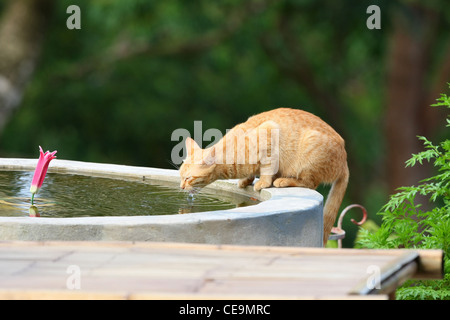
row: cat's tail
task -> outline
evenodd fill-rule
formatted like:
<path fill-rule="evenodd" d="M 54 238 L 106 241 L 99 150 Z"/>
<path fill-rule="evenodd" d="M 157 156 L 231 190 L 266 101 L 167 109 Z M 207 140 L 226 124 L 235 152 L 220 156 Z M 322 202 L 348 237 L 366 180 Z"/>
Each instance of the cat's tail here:
<path fill-rule="evenodd" d="M 345 194 L 349 178 L 349 169 L 346 163 L 344 171 L 338 179 L 334 181 L 328 195 L 324 208 L 324 224 L 323 245 L 325 246 L 327 242 L 328 238 L 337 216 L 343 199 Z"/>

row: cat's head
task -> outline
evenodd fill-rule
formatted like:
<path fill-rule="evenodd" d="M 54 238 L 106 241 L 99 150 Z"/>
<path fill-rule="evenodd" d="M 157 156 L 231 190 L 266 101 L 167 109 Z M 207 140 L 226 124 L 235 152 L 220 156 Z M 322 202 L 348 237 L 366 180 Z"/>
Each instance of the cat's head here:
<path fill-rule="evenodd" d="M 186 145 L 187 155 L 180 168 L 180 177 L 181 179 L 180 188 L 192 192 L 198 191 L 205 186 L 217 180 L 217 175 L 215 172 L 216 163 L 215 162 L 215 148 L 205 149 L 206 150 L 201 149 L 195 141 L 189 137 L 186 140 Z"/>

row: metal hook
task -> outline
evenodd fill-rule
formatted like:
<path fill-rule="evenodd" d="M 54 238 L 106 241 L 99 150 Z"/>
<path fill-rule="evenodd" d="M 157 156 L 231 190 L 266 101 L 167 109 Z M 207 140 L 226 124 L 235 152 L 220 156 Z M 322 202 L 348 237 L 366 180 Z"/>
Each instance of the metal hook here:
<path fill-rule="evenodd" d="M 343 219 L 346 213 L 351 209 L 357 207 L 361 209 L 363 213 L 363 218 L 358 222 L 353 219 L 351 219 L 351 222 L 358 226 L 361 226 L 367 219 L 367 213 L 366 209 L 362 206 L 358 204 L 353 204 L 348 206 L 342 211 L 338 221 L 338 228 L 341 228 L 342 226 Z"/>
<path fill-rule="evenodd" d="M 341 213 L 339 217 L 337 227 L 333 227 L 332 229 L 332 233 L 329 237 L 329 240 L 338 240 L 338 248 L 342 248 L 342 239 L 345 238 L 345 232 L 342 228 L 342 225 L 343 219 L 347 212 L 351 209 L 357 207 L 361 209 L 363 213 L 363 218 L 358 222 L 351 218 L 351 222 L 358 226 L 361 226 L 367 219 L 367 210 L 362 206 L 358 204 L 353 204 L 348 206 L 341 212 Z"/>

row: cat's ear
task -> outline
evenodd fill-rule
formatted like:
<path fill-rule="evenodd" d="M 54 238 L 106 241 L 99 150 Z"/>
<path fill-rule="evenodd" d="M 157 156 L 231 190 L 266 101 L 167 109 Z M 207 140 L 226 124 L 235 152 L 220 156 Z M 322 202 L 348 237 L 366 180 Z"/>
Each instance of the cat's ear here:
<path fill-rule="evenodd" d="M 212 147 L 205 157 L 202 160 L 202 164 L 207 165 L 209 166 L 214 164 L 216 160 L 215 149 L 215 147 Z"/>
<path fill-rule="evenodd" d="M 200 147 L 198 145 L 195 141 L 195 140 L 189 137 L 187 137 L 186 140 L 186 145 L 187 155 L 189 156 L 193 154 L 196 149 L 200 149 Z"/>

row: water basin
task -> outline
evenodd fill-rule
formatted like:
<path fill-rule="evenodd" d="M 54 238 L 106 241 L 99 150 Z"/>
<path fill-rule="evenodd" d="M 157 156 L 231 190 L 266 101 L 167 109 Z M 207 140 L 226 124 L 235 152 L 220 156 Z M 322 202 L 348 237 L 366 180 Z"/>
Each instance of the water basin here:
<path fill-rule="evenodd" d="M 85 162 L 55 159 L 50 164 L 48 175 L 36 199 L 41 217 L 30 217 L 20 211 L 28 206 L 30 171 L 34 170 L 38 159 L 20 159 L 0 158 L 0 171 L 29 171 L 15 177 L 25 181 L 18 194 L 3 196 L 24 197 L 18 202 L 25 202 L 25 206 L 12 216 L 0 216 L 0 240 L 41 241 L 147 241 L 245 245 L 321 247 L 323 230 L 323 197 L 316 191 L 303 188 L 272 188 L 264 189 L 260 192 L 254 192 L 251 186 L 244 189 L 237 188 L 237 180 L 225 180 L 217 181 L 203 189 L 207 196 L 219 199 L 224 196 L 234 198 L 231 202 L 232 208 L 223 208 L 177 215 L 186 203 L 176 203 L 174 210 L 154 210 L 159 214 L 148 214 L 147 208 L 152 204 L 145 201 L 149 192 L 131 201 L 143 215 L 137 213 L 112 215 L 111 211 L 126 209 L 129 206 L 122 203 L 123 197 L 117 195 L 124 190 L 121 180 L 137 185 L 144 190 L 154 185 L 164 186 L 168 185 L 179 186 L 179 174 L 176 170 Z M 48 208 L 59 204 L 53 197 L 60 193 L 75 200 L 74 207 L 66 210 L 73 213 L 73 208 L 82 207 L 80 198 L 74 196 L 77 188 L 64 183 L 55 191 L 51 190 L 52 180 L 65 180 L 68 175 L 74 175 L 109 179 L 113 189 L 119 189 L 113 192 L 110 188 L 105 194 L 105 206 L 109 206 L 108 215 L 82 216 L 85 212 L 72 217 L 52 217 Z M 243 202 L 254 203 L 256 198 L 258 204 L 241 206 Z M 60 188 L 68 188 L 62 193 Z M 54 196 L 49 194 L 54 191 Z"/>

